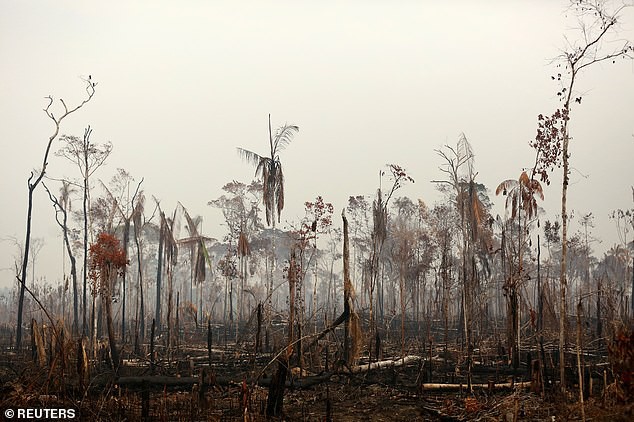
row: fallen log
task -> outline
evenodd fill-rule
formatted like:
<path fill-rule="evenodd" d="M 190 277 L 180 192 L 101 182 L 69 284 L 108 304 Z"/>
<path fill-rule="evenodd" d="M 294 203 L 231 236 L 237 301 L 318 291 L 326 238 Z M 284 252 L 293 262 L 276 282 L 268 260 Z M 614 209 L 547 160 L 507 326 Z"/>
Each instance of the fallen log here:
<path fill-rule="evenodd" d="M 477 384 L 472 384 L 472 388 L 477 389 L 502 389 L 525 388 L 529 388 L 532 382 L 528 381 L 526 382 L 516 382 Z M 431 383 L 425 383 L 421 384 L 421 390 L 448 391 L 455 391 L 467 388 L 467 384 L 453 384 Z"/>
<path fill-rule="evenodd" d="M 153 385 L 160 386 L 189 386 L 199 382 L 199 377 L 180 377 L 157 375 L 155 376 L 137 376 L 121 377 L 113 381 L 115 384 L 128 387 L 133 386 Z"/>
<path fill-rule="evenodd" d="M 169 390 L 189 390 L 195 385 L 200 385 L 201 379 L 197 376 L 179 377 L 175 376 L 155 375 L 147 376 L 130 376 L 115 378 L 103 378 L 98 380 L 94 380 L 91 384 L 91 389 L 96 390 L 103 388 L 111 384 L 117 385 L 133 391 L 142 390 L 161 390 L 165 388 Z M 238 386 L 241 382 L 225 377 L 211 376 L 207 375 L 205 381 L 205 385 L 210 386 L 226 386 L 233 385 Z"/>
<path fill-rule="evenodd" d="M 420 356 L 411 355 L 394 360 L 387 360 L 366 364 L 356 365 L 352 367 L 347 367 L 339 371 L 333 372 L 327 372 L 317 375 L 309 376 L 298 379 L 286 380 L 286 386 L 290 388 L 303 389 L 310 388 L 321 383 L 329 381 L 332 376 L 339 375 L 347 375 L 361 373 L 379 369 L 383 369 L 397 367 L 401 366 L 420 360 Z M 263 378 L 258 381 L 259 386 L 267 386 L 271 383 L 271 378 Z"/>
<path fill-rule="evenodd" d="M 353 366 L 350 370 L 351 373 L 357 373 L 371 371 L 369 370 L 382 369 L 403 366 L 410 363 L 420 361 L 422 357 L 414 355 L 409 355 L 404 357 L 393 360 L 392 359 L 375 362 Z"/>
<path fill-rule="evenodd" d="M 350 368 L 346 368 L 338 372 L 329 372 L 318 375 L 311 376 L 286 381 L 286 387 L 301 389 L 308 388 L 329 380 L 332 376 L 337 375 L 355 374 L 379 369 L 383 369 L 402 366 L 422 358 L 418 356 L 408 356 L 395 360 L 387 360 L 354 366 Z M 164 387 L 171 388 L 190 388 L 195 384 L 199 384 L 201 379 L 197 376 L 183 377 L 156 375 L 154 376 L 134 376 L 120 377 L 114 380 L 113 383 L 129 389 L 159 389 Z M 211 381 L 205 384 L 222 386 L 233 385 L 240 385 L 239 381 L 233 380 L 223 377 L 214 377 Z M 256 383 L 263 387 L 270 386 L 271 378 L 262 378 Z M 101 387 L 106 384 L 103 382 L 92 384 L 96 387 Z"/>

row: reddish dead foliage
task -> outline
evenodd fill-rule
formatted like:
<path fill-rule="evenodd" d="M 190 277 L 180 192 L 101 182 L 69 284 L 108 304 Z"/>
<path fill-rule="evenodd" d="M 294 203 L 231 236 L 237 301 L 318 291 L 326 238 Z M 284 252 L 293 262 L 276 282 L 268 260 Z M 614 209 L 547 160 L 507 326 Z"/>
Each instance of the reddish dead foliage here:
<path fill-rule="evenodd" d="M 614 340 L 608 349 L 610 360 L 613 366 L 614 375 L 619 385 L 623 401 L 630 401 L 634 396 L 634 329 L 628 333 L 627 331 L 621 331 L 616 335 Z"/>

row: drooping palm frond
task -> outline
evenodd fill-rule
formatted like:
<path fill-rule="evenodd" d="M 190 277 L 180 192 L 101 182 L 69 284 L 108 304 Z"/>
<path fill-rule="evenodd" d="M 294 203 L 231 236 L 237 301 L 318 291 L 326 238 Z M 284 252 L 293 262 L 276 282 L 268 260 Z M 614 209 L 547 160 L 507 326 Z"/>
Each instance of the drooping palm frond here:
<path fill-rule="evenodd" d="M 201 235 L 198 231 L 198 227 L 202 221 L 202 216 L 197 216 L 192 218 L 182 203 L 178 202 L 179 207 L 181 208 L 187 222 L 187 228 L 191 239 L 195 239 L 197 243 L 197 255 L 195 267 L 196 269 L 196 281 L 201 282 L 205 280 L 205 264 L 213 269 L 213 265 L 205 241 L 211 239 Z"/>
<path fill-rule="evenodd" d="M 275 189 L 272 183 L 271 172 L 271 166 L 264 166 L 262 171 L 263 187 L 263 202 L 264 202 L 267 225 L 271 225 L 271 214 L 273 210 L 274 196 Z"/>
<path fill-rule="evenodd" d="M 268 157 L 264 157 L 254 152 L 238 147 L 237 146 L 237 151 L 241 158 L 245 161 L 255 166 L 256 168 L 256 176 L 262 165 L 263 161 L 267 160 Z"/>
<path fill-rule="evenodd" d="M 145 197 L 142 190 L 135 204 L 133 210 L 131 217 L 132 222 L 137 232 L 141 230 L 143 217 Z"/>
<path fill-rule="evenodd" d="M 473 239 L 478 239 L 482 227 L 486 219 L 486 208 L 482 203 L 476 191 L 475 184 L 472 180 L 469 184 L 470 210 L 470 222 L 472 229 L 472 233 Z"/>
<path fill-rule="evenodd" d="M 517 215 L 518 209 L 518 198 L 517 191 L 507 197 L 507 208 L 508 206 L 508 201 L 510 197 L 512 200 L 512 220 L 513 218 L 514 220 Z"/>
<path fill-rule="evenodd" d="M 166 217 L 163 211 L 159 208 L 163 230 L 161 234 L 163 236 L 164 246 L 163 252 L 165 261 L 167 263 L 173 267 L 178 263 L 178 248 L 176 231 L 177 227 L 176 220 L 176 208 L 172 218 Z"/>
<path fill-rule="evenodd" d="M 456 202 L 459 212 L 466 221 L 471 233 L 471 239 L 474 241 L 478 240 L 487 244 L 489 241 L 488 236 L 490 215 L 487 206 L 483 201 L 479 193 L 479 185 L 473 180 L 461 183 L 460 190 L 456 196 Z"/>
<path fill-rule="evenodd" d="M 506 196 L 508 192 L 515 188 L 517 184 L 517 180 L 512 179 L 508 179 L 500 183 L 496 189 L 495 194 L 498 195 L 501 193 Z"/>
<path fill-rule="evenodd" d="M 264 173 L 266 172 L 268 176 L 268 174 L 272 165 L 271 159 L 268 157 L 261 157 L 261 158 L 257 165 L 256 164 L 255 176 L 258 177 L 262 177 L 264 183 L 265 176 Z"/>
<path fill-rule="evenodd" d="M 182 209 L 187 222 L 186 228 L 190 237 L 194 238 L 199 236 L 198 227 L 202 221 L 202 216 L 197 216 L 193 218 L 190 216 L 186 208 L 179 201 L 178 204 Z"/>
<path fill-rule="evenodd" d="M 247 237 L 245 233 L 241 231 L 239 235 L 238 244 L 238 255 L 243 257 L 249 255 L 250 255 L 251 251 L 250 250 L 250 246 Z"/>
<path fill-rule="evenodd" d="M 275 195 L 277 199 L 276 201 L 278 222 L 279 224 L 281 216 L 281 212 L 284 207 L 285 200 L 284 191 L 284 177 L 282 169 L 281 163 L 278 162 L 276 169 L 277 169 L 274 182 L 275 186 L 275 190 L 276 194 Z"/>
<path fill-rule="evenodd" d="M 204 243 L 205 242 L 201 241 L 198 246 L 196 255 L 195 272 L 195 278 L 196 282 L 200 283 L 204 281 L 206 277 L 206 260 Z"/>

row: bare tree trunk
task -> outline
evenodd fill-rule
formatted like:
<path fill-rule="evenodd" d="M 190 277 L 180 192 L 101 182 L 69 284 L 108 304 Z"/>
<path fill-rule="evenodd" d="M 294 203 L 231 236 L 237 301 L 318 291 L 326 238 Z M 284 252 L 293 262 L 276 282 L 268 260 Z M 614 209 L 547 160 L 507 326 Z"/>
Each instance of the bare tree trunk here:
<path fill-rule="evenodd" d="M 581 409 L 582 421 L 585 422 L 585 418 L 584 397 L 583 393 L 584 389 L 583 382 L 583 373 L 581 361 L 581 339 L 582 335 L 581 322 L 582 302 L 580 297 L 577 307 L 577 314 L 576 318 L 577 326 L 577 337 L 576 341 L 577 345 L 577 367 L 578 371 L 579 393 L 579 397 Z"/>
<path fill-rule="evenodd" d="M 31 184 L 30 180 L 32 179 L 34 173 L 32 173 L 28 183 L 29 188 L 26 231 L 26 237 L 23 261 L 21 273 L 17 276 L 21 286 L 19 295 L 18 308 L 16 340 L 16 349 L 20 350 L 22 337 L 22 326 L 23 308 L 26 284 L 29 251 L 30 247 L 31 225 L 33 198 L 33 192 L 37 184 Z"/>
<path fill-rule="evenodd" d="M 107 289 L 106 294 L 102 295 L 102 301 L 104 305 L 105 309 L 107 324 L 107 328 L 109 341 L 109 345 L 113 366 L 116 372 L 119 365 L 119 356 L 118 351 L 116 345 L 116 340 L 114 332 L 114 327 L 112 315 L 111 296 L 110 289 Z M 108 282 L 111 287 L 112 284 Z"/>
<path fill-rule="evenodd" d="M 273 377 L 269 390 L 266 412 L 267 416 L 281 416 L 283 409 L 283 401 L 285 390 L 286 379 L 288 370 L 289 359 L 293 352 L 294 334 L 295 314 L 296 284 L 298 280 L 296 259 L 294 249 L 290 257 L 288 273 L 289 293 L 289 299 L 288 342 L 285 353 L 281 353 L 278 359 L 278 367 L 276 372 Z"/>
<path fill-rule="evenodd" d="M 84 225 L 83 238 L 83 326 L 83 335 L 86 336 L 88 332 L 86 317 L 87 305 L 87 290 L 88 268 L 88 192 L 89 186 L 87 173 L 84 178 L 83 197 L 82 208 L 83 206 L 83 221 Z M 87 172 L 88 166 L 88 154 L 85 148 L 84 163 Z M 84 140 L 85 144 L 87 141 L 86 136 Z M 93 309 L 94 307 L 94 298 L 93 300 Z"/>
<path fill-rule="evenodd" d="M 44 110 L 47 115 L 53 122 L 55 126 L 54 132 L 49 138 L 43 159 L 41 170 L 37 176 L 33 171 L 27 181 L 28 189 L 28 196 L 27 217 L 23 260 L 21 273 L 19 275 L 18 280 L 21 284 L 19 296 L 16 335 L 16 349 L 21 348 L 22 334 L 23 306 L 27 277 L 27 270 L 29 255 L 31 232 L 31 228 L 33 201 L 33 193 L 45 175 L 48 163 L 48 158 L 53 141 L 57 138 L 62 120 L 72 113 L 78 110 L 89 101 L 90 101 L 95 92 L 95 84 L 89 80 L 86 87 L 87 97 L 79 105 L 74 108 L 69 110 L 63 100 L 60 100 L 63 106 L 64 111 L 59 118 L 56 118 L 50 108 L 53 103 L 53 98 L 49 96 L 49 104 Z"/>
<path fill-rule="evenodd" d="M 401 261 L 400 266 L 399 284 L 401 319 L 401 357 L 405 357 L 405 313 L 404 282 L 404 263 Z"/>
<path fill-rule="evenodd" d="M 563 175 L 561 208 L 562 224 L 562 243 L 560 281 L 560 304 L 559 333 L 559 352 L 560 386 L 562 391 L 566 391 L 565 378 L 565 336 L 567 305 L 566 301 L 567 273 L 567 252 L 568 248 L 567 241 L 568 216 L 567 211 L 567 191 L 569 180 L 569 165 L 568 152 L 569 138 L 567 128 L 567 119 L 564 124 L 563 138 Z M 574 80 L 574 72 L 573 74 L 573 82 Z"/>
<path fill-rule="evenodd" d="M 601 279 L 599 278 L 597 288 L 596 313 L 597 317 L 596 336 L 599 341 L 599 348 L 603 344 L 602 337 L 602 323 L 601 316 L 602 318 L 601 309 L 602 283 Z"/>
<path fill-rule="evenodd" d="M 143 283 L 142 253 L 139 238 L 139 228 L 135 222 L 134 231 L 137 254 L 138 276 L 140 303 L 139 315 L 138 319 L 139 325 L 140 341 L 144 342 L 145 326 L 144 296 Z"/>
<path fill-rule="evenodd" d="M 78 334 L 79 327 L 78 320 L 78 302 L 77 279 L 76 260 L 74 256 L 68 235 L 68 227 L 67 223 L 68 217 L 68 213 L 60 201 L 51 193 L 46 184 L 42 183 L 47 192 L 56 212 L 56 221 L 62 230 L 65 249 L 69 256 L 71 267 L 71 273 L 73 293 L 73 318 L 72 331 L 73 335 Z M 65 303 L 62 308 L 62 314 L 65 315 Z M 62 221 L 59 220 L 58 213 L 62 213 Z M 64 302 L 66 296 L 64 291 Z"/>
<path fill-rule="evenodd" d="M 126 288 L 127 270 L 127 266 L 123 269 L 122 282 L 122 300 L 121 323 L 121 335 L 122 343 L 125 344 L 126 342 L 126 329 L 125 325 L 126 311 Z M 123 236 L 123 249 L 126 260 L 128 257 L 128 248 L 130 233 L 130 222 L 129 218 L 126 218 L 124 223 Z"/>
<path fill-rule="evenodd" d="M 168 355 L 171 351 L 171 347 L 173 343 L 172 335 L 173 337 L 172 314 L 173 289 L 172 282 L 171 266 L 169 262 L 168 265 L 167 273 L 168 279 L 168 293 L 167 316 L 167 345 Z"/>
<path fill-rule="evenodd" d="M 344 361 L 351 365 L 352 354 L 350 352 L 350 322 L 351 308 L 350 304 L 352 284 L 350 279 L 349 260 L 350 259 L 349 248 L 348 222 L 344 212 L 342 212 L 343 228 L 343 259 L 344 281 L 344 315 L 347 315 L 344 327 Z"/>
<path fill-rule="evenodd" d="M 155 319 L 157 330 L 160 334 L 161 330 L 161 284 L 163 269 L 163 260 L 164 238 L 164 224 L 163 219 L 161 219 L 159 235 L 158 256 L 157 270 L 156 281 L 156 298 Z"/>

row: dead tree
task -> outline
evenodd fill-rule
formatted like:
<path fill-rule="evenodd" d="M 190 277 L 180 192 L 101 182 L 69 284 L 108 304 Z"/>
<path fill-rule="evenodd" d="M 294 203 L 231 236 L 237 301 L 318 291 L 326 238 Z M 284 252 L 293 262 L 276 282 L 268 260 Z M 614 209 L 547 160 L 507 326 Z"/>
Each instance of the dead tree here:
<path fill-rule="evenodd" d="M 45 188 L 54 207 L 56 221 L 62 230 L 64 245 L 68 254 L 71 266 L 71 273 L 73 293 L 73 321 L 72 330 L 73 334 L 77 334 L 79 330 L 78 309 L 78 293 L 77 278 L 76 259 L 71 246 L 68 233 L 68 210 L 70 202 L 68 198 L 68 188 L 70 184 L 66 181 L 62 181 L 63 185 L 62 194 L 59 199 L 51 193 L 47 186 L 43 183 L 44 188 Z M 60 219 L 60 213 L 61 215 L 61 222 Z"/>
<path fill-rule="evenodd" d="M 16 349 L 21 348 L 23 310 L 27 273 L 31 235 L 31 231 L 33 200 L 33 193 L 46 174 L 50 150 L 53 142 L 57 137 L 59 133 L 61 123 L 66 117 L 79 109 L 92 99 L 95 92 L 96 83 L 92 81 L 90 76 L 85 80 L 87 97 L 77 106 L 69 109 L 63 99 L 59 99 L 64 109 L 60 116 L 56 117 L 51 107 L 54 101 L 53 96 L 48 96 L 49 103 L 44 110 L 48 118 L 52 120 L 54 127 L 53 133 L 49 138 L 45 151 L 41 168 L 39 172 L 32 171 L 27 181 L 28 191 L 28 202 L 24 253 L 21 272 L 17 278 L 20 284 L 16 336 Z"/>
<path fill-rule="evenodd" d="M 88 275 L 87 270 L 88 264 L 87 259 L 88 255 L 90 206 L 90 187 L 89 180 L 96 170 L 103 165 L 105 161 L 112 151 L 112 146 L 109 142 L 101 146 L 90 141 L 90 137 L 93 132 L 89 125 L 84 132 L 83 138 L 65 135 L 60 138 L 64 143 L 64 146 L 57 151 L 55 155 L 62 156 L 77 166 L 82 177 L 83 203 L 83 264 L 83 307 L 82 314 L 83 322 L 82 331 L 85 336 L 87 333 L 87 323 L 86 319 L 87 305 L 87 285 Z"/>
<path fill-rule="evenodd" d="M 342 214 L 344 233 L 343 257 L 344 273 L 344 310 L 335 320 L 335 321 L 319 333 L 314 334 L 306 337 L 313 337 L 313 339 L 303 350 L 307 350 L 314 346 L 318 341 L 344 323 L 344 343 L 343 347 L 344 353 L 344 359 L 349 368 L 352 366 L 357 357 L 360 346 L 361 334 L 360 323 L 358 314 L 354 311 L 353 304 L 354 291 L 350 276 L 349 263 L 349 249 L 348 222 L 343 209 Z"/>
<path fill-rule="evenodd" d="M 277 357 L 278 365 L 277 369 L 270 384 L 266 412 L 267 416 L 281 416 L 283 408 L 283 400 L 284 396 L 290 356 L 292 355 L 294 343 L 295 304 L 296 294 L 296 284 L 298 280 L 298 273 L 299 269 L 295 256 L 295 252 L 293 249 L 290 257 L 287 277 L 289 286 L 289 306 L 288 329 L 288 344 L 284 353 L 282 353 Z"/>
<path fill-rule="evenodd" d="M 143 182 L 143 178 L 139 182 L 129 203 L 127 203 L 127 196 L 129 193 L 130 184 L 134 181 L 133 177 L 123 169 L 118 169 L 118 174 L 113 177 L 113 184 L 119 189 L 113 193 L 102 181 L 102 186 L 109 198 L 120 215 L 123 225 L 123 248 L 126 258 L 128 257 L 128 248 L 130 240 L 130 228 L 131 224 L 136 217 L 135 214 L 139 209 L 135 203 L 137 196 L 142 196 L 142 192 L 140 188 Z M 124 268 L 122 279 L 122 299 L 121 322 L 121 334 L 122 342 L 125 343 L 126 335 L 126 290 L 127 268 Z M 138 247 L 138 227 L 135 226 L 135 240 Z M 139 274 L 141 274 L 140 261 L 140 254 L 139 257 Z M 114 194 L 119 194 L 118 199 Z"/>

